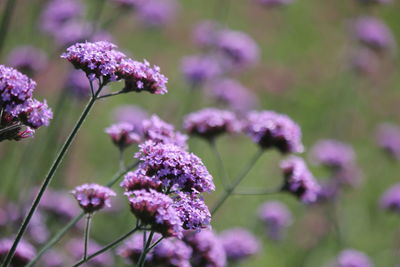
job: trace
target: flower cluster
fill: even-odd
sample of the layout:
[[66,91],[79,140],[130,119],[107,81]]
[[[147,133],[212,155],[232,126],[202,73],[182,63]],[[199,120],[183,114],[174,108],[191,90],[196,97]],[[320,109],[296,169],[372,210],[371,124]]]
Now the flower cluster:
[[37,73],[45,67],[47,63],[47,56],[43,51],[32,46],[20,46],[11,51],[7,61],[10,66],[19,70],[23,73],[30,75]]
[[[126,260],[128,264],[137,264],[137,263],[142,252],[144,248],[145,241],[143,237],[143,234],[137,233],[136,233],[122,245],[117,249],[117,253]],[[146,263],[150,262],[150,260],[152,256],[153,250],[146,254]],[[152,241],[154,242],[157,241],[158,234],[154,234]],[[145,264],[146,267],[151,267],[149,266]]]
[[299,153],[303,152],[303,146],[301,142],[301,131],[299,126],[286,115],[276,113],[272,111],[264,111],[258,112],[254,111],[249,113],[245,122],[244,128],[244,132],[248,134],[253,140],[256,143],[263,149],[276,148],[282,153]]
[[225,231],[221,233],[219,237],[224,248],[228,261],[233,262],[238,262],[258,253],[260,249],[260,243],[250,232],[245,229],[241,228],[234,228]]
[[335,170],[342,169],[351,164],[353,164],[355,157],[354,151],[353,151],[352,147],[346,144],[339,141],[333,140],[321,140],[316,143],[313,147],[311,152],[313,161],[317,164],[319,164]]
[[240,125],[234,113],[225,110],[221,110],[213,108],[207,108],[202,110],[192,113],[186,116],[184,120],[184,128],[188,133],[192,135],[196,135],[206,139],[211,140],[222,134],[227,133],[235,133],[239,131]]
[[387,210],[392,211],[398,213],[400,212],[400,184],[395,184],[384,193],[381,199],[381,207]]
[[[27,242],[23,240],[18,244],[18,245],[16,249],[15,254],[11,262],[11,266],[25,266],[35,257],[36,253],[36,252],[33,246]],[[7,255],[13,244],[13,240],[11,239],[1,239],[0,242],[0,261],[4,260]]]
[[378,144],[387,154],[395,159],[400,159],[400,127],[396,125],[387,123],[383,123],[385,124],[380,125],[377,130],[377,142]]
[[364,253],[356,250],[351,249],[347,249],[347,250],[342,251],[337,258],[336,262],[336,266],[339,267],[373,267],[373,265],[370,260],[368,256]]
[[132,105],[122,105],[115,109],[114,112],[113,116],[115,121],[128,123],[133,125],[136,130],[141,134],[143,133],[143,129],[142,124],[143,121],[148,118],[148,114],[142,109],[136,106]]
[[269,238],[273,240],[280,240],[282,237],[282,231],[289,226],[292,222],[292,216],[287,206],[280,202],[276,201],[270,201],[264,203],[259,209],[259,217],[265,225],[267,229],[267,233]]
[[71,192],[74,196],[85,213],[92,213],[101,209],[105,207],[111,207],[111,197],[116,196],[116,193],[107,187],[102,186],[97,184],[84,184],[77,187]]
[[394,38],[389,28],[381,21],[375,18],[371,17],[361,17],[355,21],[354,30],[355,38],[360,42],[368,47],[378,51],[382,51],[387,50],[393,48],[395,43]]
[[181,65],[182,72],[185,78],[193,87],[197,87],[209,81],[214,79],[221,74],[221,67],[218,61],[213,57],[201,55],[192,55],[194,56],[185,57],[182,61],[182,67]]
[[117,46],[107,41],[78,43],[69,47],[65,53],[63,53],[61,57],[66,59],[72,63],[75,68],[83,70],[91,81],[102,78],[103,85],[111,81],[124,80],[125,86],[123,92],[135,91],[139,92],[143,91],[147,91],[154,94],[165,94],[167,91],[166,86],[167,78],[159,72],[160,68],[157,66],[151,67],[147,61],[142,62],[136,61],[126,57],[123,53],[117,50]]
[[157,28],[165,25],[172,21],[176,17],[179,6],[177,0],[149,0],[143,1],[137,7],[137,13],[139,21],[146,27]]
[[[48,126],[49,122],[53,115],[52,112],[48,107],[46,101],[41,102],[31,97],[36,86],[36,83],[23,74],[14,69],[0,65],[0,141],[8,139],[19,140],[33,135],[34,130],[42,126]],[[27,126],[27,130],[22,130],[23,125]]]
[[303,202],[307,203],[311,203],[316,201],[320,188],[312,174],[307,167],[306,164],[302,158],[294,156],[293,156],[281,162],[281,168],[283,172],[285,179],[283,190],[287,191],[295,195],[300,198]]
[[133,125],[128,123],[120,122],[121,123],[114,124],[107,128],[106,128],[105,132],[110,136],[114,144],[121,150],[122,150],[134,143],[138,143],[142,140],[141,139],[140,135],[136,132],[136,130]]
[[125,192],[129,192],[139,190],[143,190],[150,191],[150,189],[154,190],[158,192],[162,192],[162,185],[161,181],[145,175],[142,169],[139,169],[133,172],[129,172],[125,175],[124,179],[121,183],[120,185],[123,189],[124,187]]

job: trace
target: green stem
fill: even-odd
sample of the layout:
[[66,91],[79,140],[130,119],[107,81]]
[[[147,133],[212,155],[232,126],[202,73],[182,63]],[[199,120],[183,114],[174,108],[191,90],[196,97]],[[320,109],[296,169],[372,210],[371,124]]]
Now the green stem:
[[145,262],[147,253],[149,252],[149,248],[154,235],[154,230],[151,230],[150,234],[148,238],[141,254],[138,262],[137,267],[143,267]]
[[87,215],[86,221],[86,225],[84,235],[84,247],[83,260],[87,260],[88,249],[88,245],[90,234],[91,223],[92,215],[93,214],[89,213]]
[[[82,213],[74,218],[63,228],[47,243],[44,246],[36,255],[35,258],[25,267],[29,267],[34,266],[44,253],[54,246],[79,220],[84,216],[84,215],[83,211]],[[123,171],[119,171],[111,178],[110,182],[105,186],[110,187],[111,187],[124,175],[128,172],[136,167],[139,163],[139,161],[136,161],[128,167]]]
[[0,26],[0,53],[1,55],[4,45],[5,41],[8,31],[10,23],[11,18],[15,9],[16,4],[17,0],[8,0],[5,6],[5,8],[2,15],[2,18]]
[[261,149],[253,156],[253,157],[246,166],[242,172],[236,179],[232,184],[231,186],[227,188],[227,189],[217,202],[217,203],[212,210],[211,214],[214,215],[216,212],[223,204],[229,196],[233,193],[236,188],[246,176],[255,164],[260,157],[261,157],[265,150]]
[[122,236],[104,247],[96,252],[90,255],[86,258],[86,260],[83,259],[74,265],[72,266],[75,267],[79,266],[81,265],[86,262],[87,262],[90,260],[114,247],[130,236],[138,230],[139,230],[139,227],[135,227],[134,229],[127,233]]
[[3,267],[8,267],[10,264],[13,257],[18,244],[22,238],[35,211],[43,195],[55,174],[58,168],[69,148],[76,136],[76,135],[81,127],[93,106],[96,100],[96,98],[101,91],[103,85],[100,86],[96,93],[95,97],[92,97],[83,111],[75,126],[62,147],[51,167],[33,203],[24,219],[22,224],[19,230],[12,246],[3,263]]

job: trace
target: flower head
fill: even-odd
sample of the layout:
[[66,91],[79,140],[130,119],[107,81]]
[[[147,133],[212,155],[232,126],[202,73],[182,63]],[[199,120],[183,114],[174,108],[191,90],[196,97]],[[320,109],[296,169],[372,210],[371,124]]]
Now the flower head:
[[217,21],[206,20],[208,21],[203,21],[197,24],[193,32],[193,39],[196,44],[201,47],[210,47],[214,46],[217,40],[219,32],[220,32],[219,28],[220,26]]
[[345,168],[345,167],[353,164],[355,159],[355,154],[353,148],[349,145],[335,140],[331,140],[325,139],[327,140],[321,140],[314,145],[311,152],[313,161],[318,164],[323,165],[329,168],[336,170]]
[[18,69],[22,72],[28,74],[32,74],[36,73],[41,70],[46,66],[47,62],[47,57],[45,53],[41,50],[31,46],[20,46],[12,50],[7,60],[9,65],[14,68]]
[[[35,257],[36,253],[36,252],[33,246],[27,242],[23,240],[21,240],[18,245],[15,251],[14,257],[13,257],[11,262],[11,266],[19,267],[20,266],[25,266]],[[5,258],[9,252],[13,244],[13,240],[11,239],[1,239],[0,242],[0,259],[1,261],[5,259]]]
[[400,184],[395,184],[385,192],[384,193],[381,199],[380,204],[381,202],[381,207],[387,210],[395,212],[400,212]]
[[347,250],[342,251],[337,258],[336,265],[338,267],[373,267],[373,265],[370,260],[368,256],[366,254],[356,250],[351,249],[347,249]]
[[244,131],[246,133],[252,138],[254,142],[260,145],[263,149],[274,148],[278,149],[282,153],[299,153],[303,152],[303,146],[301,142],[301,131],[299,126],[286,115],[276,113],[272,111],[267,111],[255,112],[255,111],[249,113],[245,122]]
[[188,133],[192,135],[196,135],[208,139],[213,139],[218,136],[225,133],[235,133],[239,131],[240,125],[234,113],[225,110],[221,110],[213,108],[207,108],[202,110],[192,113],[186,116],[184,120],[184,128]]
[[262,204],[262,205],[259,209],[259,217],[265,225],[267,229],[268,237],[273,240],[280,240],[282,237],[282,231],[289,226],[292,222],[292,217],[291,213],[287,207],[287,206],[282,203],[278,201],[270,201]]
[[123,187],[126,192],[131,192],[137,190],[145,190],[150,191],[150,189],[154,190],[158,192],[162,192],[162,186],[161,181],[155,178],[151,177],[145,175],[143,169],[139,169],[133,172],[129,172],[125,175],[124,180],[120,183],[121,187]]
[[167,237],[172,236],[180,237],[182,234],[182,222],[176,210],[172,206],[173,200],[168,196],[162,193],[160,193],[152,189],[148,190],[138,190],[127,193],[132,213],[143,223],[152,227],[152,229]]
[[51,110],[48,106],[46,101],[42,102],[35,99],[29,99],[22,104],[17,105],[8,111],[15,117],[19,117],[22,123],[34,129],[36,129],[42,126],[48,126],[50,121],[53,117],[53,114]]
[[135,157],[141,160],[141,168],[145,170],[146,175],[156,177],[163,182],[163,185],[168,188],[178,189],[185,192],[191,192],[195,191],[200,192],[209,192],[215,190],[215,186],[212,177],[203,163],[197,156],[192,153],[187,152],[180,147],[170,144],[155,143],[152,141],[148,141],[141,145],[140,146],[140,150]]
[[113,117],[117,122],[123,122],[132,124],[142,135],[143,133],[143,128],[142,123],[146,118],[147,120],[148,116],[147,112],[140,108],[136,106],[132,105],[122,105],[124,106],[120,106],[114,110]]
[[106,128],[105,132],[110,136],[114,144],[121,149],[124,149],[134,143],[139,143],[141,140],[141,136],[134,130],[136,130],[133,125],[128,123],[120,122],[121,123],[114,124],[107,128]]
[[181,69],[183,74],[186,80],[194,87],[200,86],[207,82],[212,80],[221,74],[222,70],[219,64],[214,57],[201,55],[195,55],[193,56],[186,57],[182,59]]
[[380,51],[390,49],[394,47],[395,43],[394,38],[389,28],[381,21],[375,18],[371,17],[363,17],[356,20],[354,24],[354,30],[355,38],[362,43],[371,48]]
[[182,241],[178,239],[174,238],[168,238],[162,240],[154,249],[152,253],[151,259],[149,260],[149,264],[155,266],[181,267],[191,267],[190,260],[192,255],[192,251],[191,247],[186,244]]
[[[51,189],[47,189],[42,198],[39,206],[41,210],[43,210],[48,213],[52,214],[58,218],[62,218],[66,220],[69,220],[79,214],[79,209],[73,199],[71,199],[67,192]],[[38,192],[35,192],[35,196],[36,194]]]
[[25,75],[14,69],[0,64],[0,105],[15,104],[21,104],[32,97],[32,93],[36,86],[36,83]]
[[320,188],[312,174],[307,167],[303,159],[295,156],[291,156],[291,157],[287,159],[282,161],[280,165],[283,172],[285,178],[285,182],[283,190],[287,191],[295,195],[300,198],[303,202],[307,203],[311,203],[316,201]]
[[177,0],[147,0],[140,4],[137,9],[138,17],[140,22],[144,25],[148,27],[160,27],[165,25],[170,22],[176,17],[179,6]]
[[[143,234],[139,233],[135,233],[135,234],[121,245],[117,250],[117,254],[122,257],[126,260],[128,264],[137,264],[144,247],[144,243]],[[144,266],[148,267],[152,267],[151,266],[153,255],[154,250],[150,250],[146,255],[146,259],[145,264]],[[153,236],[152,242],[156,242],[160,237],[160,235],[156,233]]]
[[400,159],[400,127],[396,125],[387,123],[384,123],[379,126],[377,130],[377,140],[379,147],[386,151],[389,155],[395,159]]
[[71,192],[74,196],[83,210],[87,213],[91,213],[99,210],[105,207],[111,207],[111,197],[116,196],[116,193],[107,187],[102,186],[97,184],[84,184],[77,187]]
[[261,245],[254,235],[250,233],[250,232],[243,228],[234,228],[225,231],[221,233],[219,237],[222,243],[225,250],[228,261],[232,262],[236,262],[247,258],[258,253]]
[[226,256],[224,248],[219,238],[210,230],[203,230],[199,232],[195,231],[189,231],[185,232],[183,240],[192,248],[192,266],[217,267],[224,267],[226,264]]

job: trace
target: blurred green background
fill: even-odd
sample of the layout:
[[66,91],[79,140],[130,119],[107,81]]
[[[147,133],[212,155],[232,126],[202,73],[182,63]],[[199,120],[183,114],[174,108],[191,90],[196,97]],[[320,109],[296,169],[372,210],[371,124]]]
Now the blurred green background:
[[[329,219],[321,207],[306,207],[289,195],[253,196],[232,196],[213,218],[212,225],[218,231],[233,227],[247,227],[263,241],[263,251],[240,266],[302,267],[322,267],[344,248],[353,248],[366,252],[378,267],[390,267],[400,263],[400,219],[379,209],[378,204],[382,192],[399,180],[399,163],[390,160],[377,148],[374,137],[375,128],[381,122],[400,122],[400,100],[398,60],[397,54],[386,60],[376,74],[367,77],[354,74],[349,65],[349,54],[356,45],[350,36],[349,23],[358,16],[368,14],[376,16],[385,21],[399,41],[400,35],[399,11],[400,2],[396,1],[391,5],[368,8],[357,5],[355,1],[311,0],[304,1],[298,0],[286,8],[262,9],[252,1],[224,0],[180,0],[181,10],[175,22],[160,30],[147,30],[140,28],[130,14],[125,15],[109,30],[121,50],[140,60],[145,59],[160,66],[162,71],[169,79],[167,95],[127,94],[98,102],[78,136],[52,183],[52,187],[70,190],[77,185],[86,182],[106,183],[118,168],[118,152],[103,130],[112,123],[112,110],[122,104],[134,104],[181,128],[181,109],[190,98],[194,98],[192,110],[210,106],[211,102],[197,93],[189,91],[179,69],[182,57],[200,52],[192,43],[191,32],[196,23],[205,19],[218,19],[216,9],[219,1],[223,1],[227,9],[226,25],[232,29],[244,31],[256,40],[262,51],[262,61],[255,67],[236,77],[247,87],[257,94],[260,101],[260,109],[268,109],[287,114],[301,125],[305,147],[309,148],[320,138],[331,138],[350,143],[357,153],[357,161],[363,172],[362,186],[347,191],[338,201],[337,210],[340,228],[344,238],[343,244],[339,244]],[[18,45],[31,44],[45,49],[51,57],[50,67],[34,78],[38,84],[36,95],[39,99],[46,98],[53,109],[70,64],[61,59],[50,39],[39,32],[32,20],[43,1],[18,0],[1,60],[4,65],[8,52]],[[39,152],[48,135],[50,129],[40,129],[34,139],[21,142],[0,142],[0,198],[17,201],[29,194],[29,189],[39,184],[51,162],[52,154],[46,155],[46,162],[38,162]],[[279,244],[267,240],[263,226],[257,219],[257,208],[263,201],[277,199],[288,204],[295,218],[286,238]],[[92,237],[103,245],[131,228],[135,218],[130,214],[123,196],[119,194],[122,209],[116,213],[99,213],[94,217]],[[258,148],[245,136],[219,138],[218,145],[230,176],[235,176]],[[242,184],[242,188],[251,187],[272,188],[280,183],[281,177],[279,167],[280,155],[273,151],[265,154]],[[191,138],[190,150],[201,157],[216,180],[217,192],[205,196],[210,207],[222,192],[214,155],[204,141]],[[58,147],[72,126],[84,104],[71,98],[52,123],[63,128],[66,134],[52,146]],[[104,17],[113,15],[117,9],[107,2]],[[98,0],[85,2],[90,17]],[[327,174],[321,169],[311,165],[311,169],[318,178]],[[132,162],[135,149],[131,147],[125,161]],[[43,168],[32,176],[33,170],[38,163]],[[116,266],[123,266],[123,261],[118,258]],[[326,235],[321,242],[316,242],[321,235]],[[308,159],[307,150],[304,157]]]

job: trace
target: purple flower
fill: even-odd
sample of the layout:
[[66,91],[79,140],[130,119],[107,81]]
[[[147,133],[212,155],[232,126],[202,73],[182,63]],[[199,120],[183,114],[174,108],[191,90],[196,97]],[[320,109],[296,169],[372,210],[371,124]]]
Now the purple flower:
[[143,2],[137,6],[137,14],[140,22],[147,27],[160,27],[172,21],[176,17],[179,6],[177,0],[148,0]]
[[366,75],[368,74],[372,74],[377,72],[379,68],[379,59],[378,55],[369,49],[358,49],[351,58],[351,66],[357,73]]
[[396,125],[387,123],[384,123],[379,126],[376,133],[378,146],[382,148],[385,151],[392,157],[396,159],[400,159],[400,127]]
[[257,105],[257,100],[255,96],[250,91],[237,81],[230,79],[222,79],[215,82],[211,85],[211,89],[208,93],[210,97],[221,103],[226,105],[232,109],[236,111],[241,112],[247,111]]
[[243,32],[228,30],[224,30],[220,32],[217,43],[218,48],[224,57],[226,61],[225,68],[243,69],[255,65],[258,61],[260,56],[259,53],[260,53],[259,48],[255,41],[249,36]]
[[46,252],[42,258],[42,260],[43,266],[48,267],[63,267],[64,265],[64,258],[62,254],[54,250],[50,250]]
[[71,70],[69,74],[66,83],[66,89],[74,96],[79,99],[86,99],[90,94],[90,85],[86,75],[82,72],[78,70]]
[[192,249],[186,244],[182,241],[178,239],[174,238],[168,238],[162,240],[153,250],[151,259],[149,262],[149,266],[154,266],[177,267],[193,267],[190,263],[190,259],[192,254]]
[[294,1],[292,0],[257,0],[258,3],[264,6],[269,8],[274,7],[276,7],[285,6],[290,4]]
[[116,193],[107,187],[102,186],[97,184],[84,184],[77,187],[71,192],[74,196],[83,210],[87,213],[92,213],[101,209],[105,207],[111,207],[111,202],[110,198],[116,196]]
[[336,200],[340,192],[341,186],[340,188],[340,183],[336,180],[326,180],[320,182],[320,189],[318,193],[317,201],[315,202],[320,203],[327,202],[331,201]]
[[123,90],[126,92],[134,91],[137,92],[147,91],[153,94],[162,95],[167,93],[168,91],[166,87],[168,80],[164,75],[160,73],[160,68],[156,66],[151,67],[149,63],[145,59],[143,63],[141,62],[130,59],[123,59],[119,65],[118,75],[125,80],[125,86]]
[[64,25],[57,31],[53,34],[55,41],[59,46],[64,48],[65,47],[73,44],[79,42],[84,42],[89,39],[90,36],[92,32],[92,30],[94,26],[89,23],[85,22],[77,21],[74,21],[67,23]]
[[[29,262],[36,256],[36,252],[33,246],[27,242],[23,240],[21,240],[18,245],[15,252],[14,256],[11,262],[11,266],[16,267],[20,267],[25,266]],[[7,255],[13,244],[13,240],[11,239],[1,239],[0,242],[0,261],[4,260]]]
[[194,230],[209,227],[211,219],[211,215],[207,206],[204,201],[202,197],[195,193],[190,194],[186,193],[177,193],[177,195],[173,197],[174,202],[173,205],[174,209],[177,211],[179,216],[182,221],[182,225],[184,229],[189,230]]
[[149,225],[156,231],[167,237],[172,236],[181,237],[182,233],[182,222],[176,210],[172,206],[173,200],[168,196],[162,193],[160,193],[152,189],[148,190],[138,190],[127,193],[132,213],[144,224]]
[[124,178],[120,185],[127,192],[131,192],[137,190],[145,190],[150,191],[150,189],[154,190],[158,192],[162,192],[162,185],[160,181],[159,180],[145,175],[143,170],[141,169],[135,170],[137,171],[127,173]]
[[164,186],[168,188],[177,189],[187,192],[191,192],[195,191],[200,192],[210,192],[215,190],[215,186],[212,177],[203,163],[195,154],[184,151],[182,148],[172,144],[155,143],[151,141],[148,141],[141,145],[140,146],[140,151],[134,156],[142,161],[140,167],[146,171],[146,175],[155,176],[162,181]]
[[321,140],[314,145],[311,151],[312,158],[315,163],[325,166],[334,170],[344,169],[345,167],[354,164],[355,156],[353,148],[349,145],[339,141],[326,139],[325,140]]
[[287,228],[292,222],[292,216],[289,210],[286,205],[278,201],[269,201],[264,203],[263,203],[259,209],[258,213],[261,220],[265,225],[267,229],[268,237],[273,240],[278,240],[282,239],[282,234],[283,230]]
[[91,81],[102,76],[107,81],[114,81],[118,79],[117,72],[120,68],[120,64],[125,57],[124,54],[116,50],[117,46],[106,41],[101,41],[92,43],[88,42],[84,43],[78,43],[67,48],[67,52],[63,53],[61,57],[66,59],[73,64],[76,69],[80,69],[84,71]]
[[143,133],[143,129],[142,122],[149,117],[148,116],[148,115],[146,111],[145,111],[139,107],[132,105],[126,105],[124,106],[120,106],[114,110],[113,115],[114,119],[118,122],[124,122],[132,124],[141,134]]
[[394,185],[385,192],[384,193],[380,201],[381,207],[387,210],[395,212],[400,212],[400,183]]
[[354,23],[354,30],[355,38],[362,43],[371,48],[380,51],[392,48],[395,46],[394,38],[389,28],[381,21],[373,17],[363,17],[358,19]]
[[227,133],[229,134],[238,132],[240,129],[240,125],[234,113],[225,110],[221,110],[213,108],[208,108],[195,112],[194,112],[186,116],[184,120],[184,124],[183,128],[190,134],[199,136],[209,140],[213,139],[222,134]]
[[356,250],[351,249],[347,249],[342,251],[337,258],[336,262],[336,266],[339,267],[373,267],[373,265],[370,260],[368,256],[366,254]]
[[226,256],[224,248],[220,240],[213,231],[204,229],[199,232],[197,231],[186,231],[184,235],[184,242],[188,244],[192,249],[192,257],[191,261],[193,266],[198,267],[224,267],[226,264]]
[[122,150],[134,143],[138,143],[142,140],[141,139],[140,135],[134,130],[136,130],[133,125],[128,123],[123,122],[119,122],[121,123],[114,124],[107,128],[106,128],[105,132],[110,136],[114,144]]
[[41,213],[40,210],[36,211],[32,217],[30,224],[28,226],[28,232],[30,239],[34,242],[38,244],[42,244],[46,242],[48,239],[50,234],[45,222],[45,219],[42,213]]
[[316,201],[320,188],[312,174],[308,169],[303,159],[295,156],[292,156],[287,159],[282,161],[280,165],[284,175],[285,179],[285,183],[282,189],[291,193],[295,195],[301,199],[305,203],[311,203]]
[[209,20],[206,20],[201,22],[197,24],[193,32],[193,39],[194,41],[198,46],[206,48],[214,46],[218,38],[218,37],[220,30],[219,31],[220,26],[218,22]]
[[14,69],[0,64],[0,102],[1,106],[9,104],[10,105],[21,104],[32,97],[32,93],[36,86],[36,83],[25,75]]
[[78,215],[79,211],[78,207],[74,201],[70,197],[67,192],[61,191],[56,191],[52,189],[47,189],[43,196],[39,205],[40,209],[52,214],[58,218],[62,218],[66,220],[69,220]]
[[237,262],[245,259],[258,253],[260,249],[261,244],[252,233],[243,228],[235,228],[226,230],[220,234],[220,239],[223,245],[228,261],[233,262]]
[[150,140],[156,143],[173,144],[182,148],[185,149],[187,148],[187,141],[188,137],[185,135],[175,130],[173,125],[167,123],[162,120],[156,115],[152,115],[150,119],[144,120],[142,122],[143,133],[145,140]]
[[19,70],[24,73],[31,75],[40,71],[46,66],[47,62],[47,56],[43,51],[32,46],[19,46],[11,51],[7,61],[10,66]]
[[9,110],[10,114],[16,117],[19,117],[23,124],[28,126],[34,129],[36,129],[42,126],[49,126],[50,121],[53,117],[53,114],[51,110],[48,106],[45,99],[43,103],[35,99],[29,99],[24,103],[16,106]]
[[182,59],[181,69],[183,74],[186,80],[190,83],[192,87],[198,87],[220,75],[222,71],[219,64],[214,57],[209,56],[205,55],[195,55],[193,56],[186,57]]
[[[136,264],[138,261],[141,254],[143,250],[144,245],[143,234],[139,233],[134,233],[131,238],[124,242],[124,244],[120,246],[117,250],[117,254],[126,259],[127,263],[130,264]],[[148,254],[147,252],[145,264],[144,266],[149,267],[150,267],[151,262],[153,255],[154,250],[150,250]],[[161,236],[156,233],[155,232],[152,242],[156,242],[160,237]]]
[[263,111],[259,112],[253,111],[248,114],[244,127],[244,132],[248,134],[253,140],[256,143],[263,149],[276,148],[282,153],[299,153],[303,152],[303,146],[301,142],[301,131],[299,126],[286,115],[276,113],[272,111]]
[[[81,239],[74,239],[76,238],[69,240],[66,246],[67,251],[69,252],[74,259],[75,260],[80,260],[83,256],[84,246],[83,248],[84,244]],[[105,267],[114,265],[113,255],[109,252],[105,252],[91,259],[87,266],[96,266],[98,267],[103,266]],[[89,240],[88,249],[88,253],[89,255],[96,252],[102,248],[102,246],[101,246],[92,240]]]

